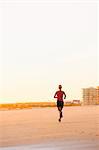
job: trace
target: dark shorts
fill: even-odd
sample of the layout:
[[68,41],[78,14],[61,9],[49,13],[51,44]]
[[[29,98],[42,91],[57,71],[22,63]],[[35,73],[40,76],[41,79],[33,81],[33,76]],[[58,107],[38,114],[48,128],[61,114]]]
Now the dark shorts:
[[57,99],[57,107],[59,107],[63,108],[64,104],[64,102],[62,101],[58,101]]

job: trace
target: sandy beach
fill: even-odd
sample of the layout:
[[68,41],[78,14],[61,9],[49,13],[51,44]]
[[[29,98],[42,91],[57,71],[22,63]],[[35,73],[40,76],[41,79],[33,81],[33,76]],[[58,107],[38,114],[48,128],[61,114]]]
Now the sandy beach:
[[64,108],[63,112],[64,116],[61,123],[58,122],[58,113],[57,108],[36,108],[30,109],[18,110],[0,111],[0,150],[2,149],[9,150],[15,149],[15,150],[19,149],[19,150],[23,148],[24,150],[33,149],[50,150],[48,149],[55,150],[66,150],[64,149],[71,150],[79,150],[77,149],[86,150],[98,150],[99,148],[99,106],[78,106],[76,107],[64,107]]

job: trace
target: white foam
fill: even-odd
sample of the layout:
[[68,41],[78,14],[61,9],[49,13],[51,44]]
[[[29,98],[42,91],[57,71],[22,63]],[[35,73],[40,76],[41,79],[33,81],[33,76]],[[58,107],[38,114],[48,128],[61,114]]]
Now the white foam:
[[50,142],[45,144],[31,145],[13,146],[15,147],[4,147],[0,148],[0,150],[80,150],[78,149],[83,150],[99,150],[99,141],[59,141],[61,142],[57,141],[59,142],[52,142],[54,143]]

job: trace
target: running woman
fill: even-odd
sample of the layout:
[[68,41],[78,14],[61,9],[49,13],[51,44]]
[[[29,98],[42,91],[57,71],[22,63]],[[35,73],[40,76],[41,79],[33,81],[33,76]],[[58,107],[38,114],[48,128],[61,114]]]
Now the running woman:
[[57,90],[54,96],[54,98],[57,98],[57,106],[59,113],[59,122],[61,122],[61,118],[63,117],[62,111],[64,104],[64,99],[66,99],[66,95],[64,91],[60,90],[62,89],[62,85],[59,85],[58,89],[59,88],[58,92]]

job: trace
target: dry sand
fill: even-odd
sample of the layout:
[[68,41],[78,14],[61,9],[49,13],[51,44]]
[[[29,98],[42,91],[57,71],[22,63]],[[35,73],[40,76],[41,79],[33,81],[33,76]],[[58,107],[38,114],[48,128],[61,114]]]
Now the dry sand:
[[36,108],[24,110],[16,110],[4,111],[0,111],[0,150],[3,149],[8,150],[22,150],[20,149],[29,150],[35,149],[48,150],[66,150],[64,149],[71,150],[79,150],[77,149],[86,150],[99,150],[99,106],[79,106],[75,107],[64,107],[64,108],[63,112],[64,116],[61,123],[58,122],[58,113],[57,108]]

